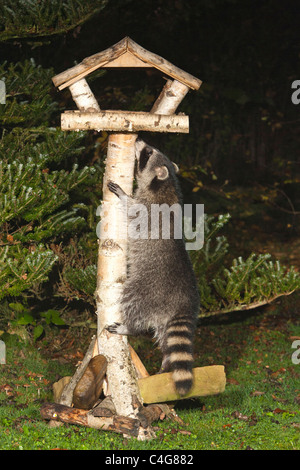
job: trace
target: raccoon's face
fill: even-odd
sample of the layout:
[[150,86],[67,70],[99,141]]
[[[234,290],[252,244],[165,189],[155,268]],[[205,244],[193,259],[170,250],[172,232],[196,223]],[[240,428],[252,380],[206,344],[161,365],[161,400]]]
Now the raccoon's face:
[[173,163],[163,154],[157,149],[147,144],[142,139],[137,139],[136,144],[136,150],[137,168],[136,177],[139,185],[148,186],[153,186],[153,188],[160,186],[169,179],[173,180],[178,169],[177,165]]

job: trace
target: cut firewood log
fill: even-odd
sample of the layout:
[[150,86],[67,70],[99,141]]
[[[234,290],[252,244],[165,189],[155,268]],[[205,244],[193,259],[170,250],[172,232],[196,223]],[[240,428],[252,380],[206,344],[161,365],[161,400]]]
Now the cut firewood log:
[[89,363],[84,373],[79,381],[76,386],[73,393],[73,403],[75,407],[88,410],[92,408],[99,398],[102,390],[104,377],[105,377],[107,366],[107,362],[106,358],[102,355],[97,355],[92,358]]
[[71,406],[73,399],[73,393],[76,386],[80,380],[84,373],[93,355],[95,347],[96,338],[94,335],[85,356],[81,363],[77,368],[74,374],[71,379],[64,388],[61,394],[59,401],[62,405]]
[[69,383],[72,377],[70,376],[65,376],[63,377],[53,384],[53,394],[54,402],[56,403],[60,403],[60,399],[63,391],[64,389]]
[[167,404],[151,404],[147,406],[142,408],[137,415],[137,417],[140,421],[142,426],[145,427],[149,426],[155,421],[162,420],[167,416],[172,418],[171,414],[173,413]]
[[194,381],[193,387],[188,394],[182,397],[176,392],[172,377],[172,373],[163,373],[139,379],[138,383],[141,395],[144,403],[159,403],[202,396],[214,395],[221,393],[225,390],[226,380],[224,366],[218,365],[210,366],[195,368],[193,369]]
[[91,414],[96,417],[110,417],[116,414],[116,412],[115,407],[111,398],[111,396],[108,396],[102,400],[100,404],[95,407],[91,410],[90,409],[90,414]]
[[139,435],[140,423],[138,419],[123,416],[101,417],[95,417],[85,410],[70,407],[63,405],[52,403],[46,403],[41,408],[41,415],[44,420],[54,420],[72,424],[85,426],[106,431],[111,431],[136,437]]

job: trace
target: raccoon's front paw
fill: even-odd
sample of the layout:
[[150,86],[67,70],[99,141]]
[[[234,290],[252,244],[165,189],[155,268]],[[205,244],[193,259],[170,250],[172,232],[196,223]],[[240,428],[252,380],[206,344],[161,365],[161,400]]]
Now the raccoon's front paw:
[[118,328],[122,325],[119,323],[113,323],[113,324],[106,327],[107,331],[109,331],[111,333],[115,334],[119,334],[118,332]]
[[129,332],[128,331],[127,327],[123,324],[115,322],[111,325],[108,325],[106,328],[110,333],[122,335],[128,335]]
[[107,186],[110,191],[119,197],[123,194],[123,190],[121,189],[119,185],[111,181],[109,181]]

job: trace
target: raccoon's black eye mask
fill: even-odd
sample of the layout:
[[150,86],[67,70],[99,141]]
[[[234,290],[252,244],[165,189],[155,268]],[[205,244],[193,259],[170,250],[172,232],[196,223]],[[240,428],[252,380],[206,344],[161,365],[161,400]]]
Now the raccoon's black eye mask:
[[139,163],[139,170],[141,171],[145,168],[150,157],[153,153],[153,151],[152,149],[148,147],[144,147],[140,154]]

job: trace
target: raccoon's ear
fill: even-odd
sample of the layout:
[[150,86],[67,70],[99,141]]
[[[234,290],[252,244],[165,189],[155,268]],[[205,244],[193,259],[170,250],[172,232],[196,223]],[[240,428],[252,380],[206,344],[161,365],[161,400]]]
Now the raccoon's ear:
[[179,173],[180,170],[179,169],[178,165],[174,162],[172,162],[172,163],[174,167],[176,175],[178,173]]
[[163,166],[157,167],[155,167],[155,171],[156,175],[159,180],[166,180],[168,178],[169,174],[168,168],[164,165]]

